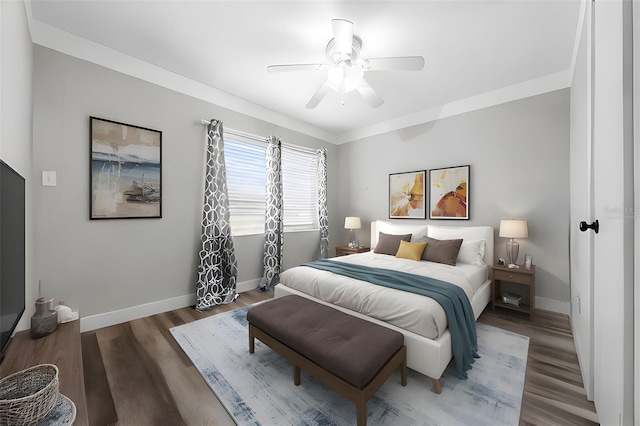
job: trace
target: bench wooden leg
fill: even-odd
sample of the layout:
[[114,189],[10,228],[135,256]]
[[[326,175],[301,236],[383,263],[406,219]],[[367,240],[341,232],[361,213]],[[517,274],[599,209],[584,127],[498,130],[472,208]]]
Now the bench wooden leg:
[[401,384],[402,386],[406,386],[407,384],[407,367],[406,358],[405,360],[401,365]]
[[356,403],[357,417],[357,426],[366,426],[368,414],[367,401],[363,393],[358,399]]
[[249,351],[252,355],[253,354],[255,349],[254,343],[254,334],[253,325],[251,324],[249,324],[249,329],[248,333],[249,339]]
[[299,386],[301,382],[301,370],[299,366],[294,365],[293,367],[294,385]]
[[433,389],[436,394],[441,394],[442,392],[442,383],[440,379],[432,379],[433,385]]

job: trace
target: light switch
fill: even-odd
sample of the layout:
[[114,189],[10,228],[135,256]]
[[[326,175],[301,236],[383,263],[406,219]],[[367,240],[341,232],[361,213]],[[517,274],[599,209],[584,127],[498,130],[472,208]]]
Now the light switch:
[[42,171],[42,186],[56,186],[56,171]]

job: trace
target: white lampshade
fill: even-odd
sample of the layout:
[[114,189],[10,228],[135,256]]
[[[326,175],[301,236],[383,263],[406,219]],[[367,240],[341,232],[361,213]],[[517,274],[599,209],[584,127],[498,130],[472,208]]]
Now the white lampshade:
[[360,229],[361,227],[361,222],[360,217],[346,217],[345,219],[345,223],[344,228],[347,229]]
[[501,220],[500,224],[499,235],[500,237],[513,238],[528,238],[528,228],[526,220],[514,220]]

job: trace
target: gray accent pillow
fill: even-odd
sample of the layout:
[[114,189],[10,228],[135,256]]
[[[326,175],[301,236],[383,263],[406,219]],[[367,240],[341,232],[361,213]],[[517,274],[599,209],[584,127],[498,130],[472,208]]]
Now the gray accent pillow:
[[422,260],[440,263],[455,266],[458,255],[463,239],[439,240],[429,237],[422,237],[421,241],[426,241],[427,245],[422,255]]
[[400,245],[400,241],[403,240],[409,242],[411,238],[412,234],[395,235],[379,232],[378,242],[374,250],[375,253],[384,254],[395,256],[397,252]]

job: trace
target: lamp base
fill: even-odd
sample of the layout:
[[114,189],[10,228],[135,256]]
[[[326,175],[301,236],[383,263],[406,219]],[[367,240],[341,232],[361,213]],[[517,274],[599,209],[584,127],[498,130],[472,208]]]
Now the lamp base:
[[357,240],[356,241],[355,233],[354,229],[350,229],[349,236],[350,242],[348,243],[348,247],[353,248],[359,248],[359,244]]
[[511,240],[506,243],[506,252],[508,259],[508,268],[512,268],[516,267],[517,260],[519,255],[519,243],[512,238]]

